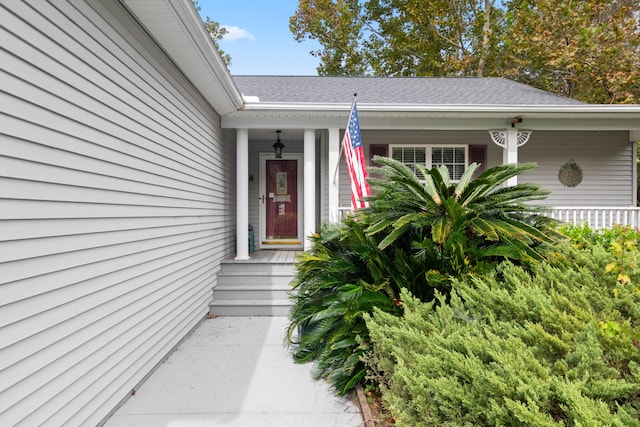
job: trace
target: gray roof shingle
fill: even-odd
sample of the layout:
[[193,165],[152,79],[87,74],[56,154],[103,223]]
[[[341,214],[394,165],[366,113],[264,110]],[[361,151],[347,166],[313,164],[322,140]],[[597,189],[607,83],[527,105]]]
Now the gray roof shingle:
[[318,104],[351,103],[354,92],[358,94],[358,104],[393,104],[408,105],[412,104],[431,105],[584,105],[584,103],[548,92],[504,78],[445,77],[335,77],[313,76],[232,76],[244,96],[257,96],[261,102],[274,103],[307,103]]

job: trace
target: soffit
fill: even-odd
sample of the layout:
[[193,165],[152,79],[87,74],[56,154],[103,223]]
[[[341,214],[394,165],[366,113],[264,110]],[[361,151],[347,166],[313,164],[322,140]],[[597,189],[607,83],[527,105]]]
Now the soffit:
[[192,0],[121,0],[157,42],[213,108],[221,115],[236,111],[242,104],[242,97],[212,41],[206,31],[198,14],[193,5]]
[[[431,105],[362,105],[358,103],[358,111],[361,129],[489,129],[504,128],[511,125],[513,118],[519,117],[523,120],[517,126],[523,129],[555,130],[640,130],[640,105],[591,105],[585,104],[568,106],[482,105],[473,106]],[[339,105],[331,104],[320,105],[302,104],[291,105],[246,103],[242,110],[223,116],[222,121],[223,128],[281,128],[285,129],[308,128],[316,129],[337,128],[344,128],[347,122],[350,106],[346,104]]]

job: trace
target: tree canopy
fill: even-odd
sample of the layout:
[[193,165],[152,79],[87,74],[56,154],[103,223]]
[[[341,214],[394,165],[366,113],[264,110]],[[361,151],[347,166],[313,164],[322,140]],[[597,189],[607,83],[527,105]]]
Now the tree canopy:
[[555,93],[593,103],[640,103],[640,3],[636,0],[338,0],[300,0],[297,10],[290,20],[290,29],[297,41],[316,39],[321,48],[310,53],[322,60],[317,70],[320,75],[433,76],[505,76]]
[[[221,26],[218,22],[213,20],[207,16],[203,21],[205,28],[209,34],[223,61],[228,68],[231,64],[231,56],[223,51],[220,47],[218,41],[221,40],[228,31],[226,28]],[[201,8],[198,4],[198,0],[193,0],[193,3],[197,11],[200,12]]]

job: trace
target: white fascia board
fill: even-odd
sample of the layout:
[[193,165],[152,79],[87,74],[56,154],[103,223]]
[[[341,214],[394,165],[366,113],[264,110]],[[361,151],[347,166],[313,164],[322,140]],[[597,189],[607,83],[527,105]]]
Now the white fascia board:
[[210,37],[207,33],[200,17],[193,4],[192,0],[121,0],[171,58],[176,65],[217,112],[222,115],[237,111],[243,104],[243,99],[219,53]]
[[[360,114],[359,120],[361,129],[384,130],[488,130],[503,129],[511,127],[510,121],[503,117],[438,117],[420,116],[406,117],[372,116],[365,114]],[[344,116],[327,115],[307,116],[287,114],[277,114],[266,116],[222,117],[221,128],[276,129],[329,129],[333,128],[344,129],[347,123],[348,117],[348,111]],[[527,119],[516,127],[523,130],[552,131],[570,130],[575,131],[631,131],[640,128],[638,120],[623,119],[619,120],[585,118],[579,119]]]
[[[358,106],[361,128],[371,129],[492,129],[509,127],[513,117],[522,117],[523,122],[517,125],[521,129],[550,130],[640,130],[640,105],[569,105],[565,106],[481,105],[400,105],[388,104],[380,105],[364,104]],[[334,128],[345,128],[350,108],[350,104],[326,104],[246,103],[242,110],[222,117],[222,128],[246,127],[251,128]]]
[[[451,130],[455,129],[460,130],[465,129],[469,130],[506,128],[506,119],[469,119],[461,120],[457,118],[420,118],[416,117],[410,118],[371,117],[361,114],[359,120],[361,129],[396,130]],[[274,129],[345,129],[348,119],[348,110],[343,116],[299,116],[295,117],[289,114],[277,115],[266,117],[255,116],[251,117],[235,117],[223,116],[221,124],[223,128]]]
[[[629,114],[640,119],[640,105],[606,104],[560,105],[464,105],[456,104],[451,105],[435,104],[358,104],[358,111],[381,112],[407,112],[436,113],[440,112],[463,113],[521,113],[556,114],[560,113],[571,114],[604,114],[608,116],[614,114]],[[241,111],[315,111],[319,112],[334,111],[350,111],[351,104],[287,103],[274,103],[246,102]]]

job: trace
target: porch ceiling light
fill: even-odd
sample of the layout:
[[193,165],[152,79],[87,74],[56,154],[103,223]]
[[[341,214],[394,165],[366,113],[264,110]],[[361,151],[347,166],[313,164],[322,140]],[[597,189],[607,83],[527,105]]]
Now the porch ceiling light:
[[280,138],[280,134],[281,130],[277,129],[279,130],[276,130],[277,136],[277,140],[272,146],[274,150],[275,158],[279,159],[282,158],[282,152],[285,147],[285,145],[281,142]]

